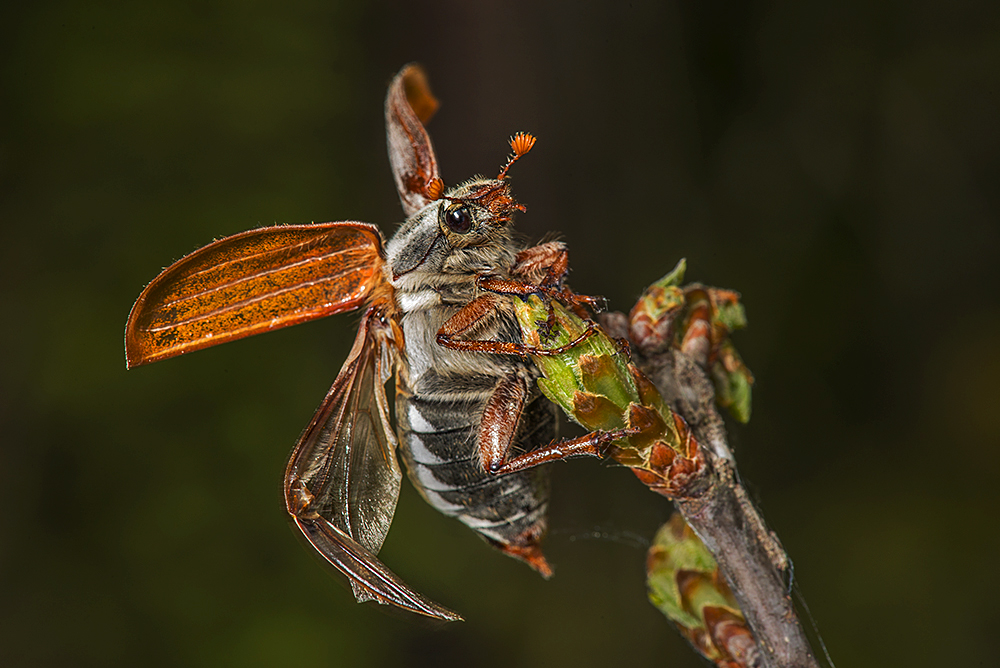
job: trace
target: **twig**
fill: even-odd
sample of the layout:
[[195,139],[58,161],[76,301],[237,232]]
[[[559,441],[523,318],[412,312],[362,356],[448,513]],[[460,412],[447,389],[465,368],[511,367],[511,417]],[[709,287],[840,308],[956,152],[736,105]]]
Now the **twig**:
[[[754,635],[760,653],[758,665],[768,668],[819,668],[818,662],[794,608],[789,585],[789,561],[775,534],[769,530],[740,482],[724,425],[715,405],[715,389],[704,369],[685,353],[669,345],[643,349],[633,341],[633,360],[657,387],[665,399],[686,421],[701,445],[707,461],[695,496],[675,499],[676,507],[714,556]],[[612,337],[629,338],[628,320],[623,313],[609,313],[601,315],[601,324]]]

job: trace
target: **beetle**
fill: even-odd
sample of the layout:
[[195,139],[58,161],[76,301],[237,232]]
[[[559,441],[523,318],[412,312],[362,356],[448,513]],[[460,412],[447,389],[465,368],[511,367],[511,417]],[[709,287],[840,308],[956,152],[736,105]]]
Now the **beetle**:
[[[144,289],[131,310],[125,333],[126,363],[131,367],[337,313],[364,308],[354,345],[329,391],[293,449],[283,479],[287,513],[314,549],[348,579],[358,601],[372,600],[448,621],[461,617],[410,588],[377,558],[397,504],[402,472],[394,454],[399,446],[411,481],[426,500],[443,513],[459,519],[504,553],[524,561],[547,578],[552,573],[539,545],[546,530],[548,483],[544,469],[494,476],[505,460],[555,438],[555,411],[535,386],[540,373],[527,355],[558,355],[568,349],[535,349],[523,344],[509,297],[480,288],[480,280],[507,281],[516,262],[528,263],[555,285],[566,272],[565,248],[551,244],[522,249],[512,236],[512,215],[526,210],[513,199],[507,177],[509,167],[532,148],[535,138],[522,132],[511,139],[512,154],[496,178],[476,177],[446,190],[425,125],[438,106],[420,66],[406,65],[391,82],[385,106],[389,158],[406,220],[387,244],[376,226],[353,221],[260,228],[215,241],[168,266]],[[392,424],[385,384],[395,376],[396,429]],[[495,341],[486,347],[472,337]]]

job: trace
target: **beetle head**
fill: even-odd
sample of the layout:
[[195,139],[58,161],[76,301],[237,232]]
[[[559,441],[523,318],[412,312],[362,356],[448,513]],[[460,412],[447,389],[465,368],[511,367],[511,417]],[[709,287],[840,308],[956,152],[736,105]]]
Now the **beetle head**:
[[510,166],[534,146],[535,138],[525,133],[519,133],[510,140],[512,154],[495,179],[476,177],[445,191],[442,181],[436,177],[427,182],[423,194],[430,202],[409,218],[392,238],[387,247],[387,253],[394,283],[412,272],[425,273],[475,273],[493,271],[498,267],[510,267],[513,257],[510,225],[515,211],[526,211],[513,197],[506,177]]

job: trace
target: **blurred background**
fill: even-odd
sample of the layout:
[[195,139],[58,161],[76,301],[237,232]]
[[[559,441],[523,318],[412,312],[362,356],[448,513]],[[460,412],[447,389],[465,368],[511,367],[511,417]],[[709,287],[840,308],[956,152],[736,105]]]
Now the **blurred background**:
[[670,513],[670,503],[647,492],[629,472],[586,460],[555,466],[547,553],[557,572],[550,582],[492,550],[462,525],[437,514],[406,483],[382,558],[408,582],[469,620],[441,628],[358,604],[297,541],[284,516],[280,482],[286,456],[338,371],[352,339],[358,316],[343,315],[126,372],[121,335],[132,301],[161,268],[215,238],[269,223],[350,220],[376,222],[390,235],[401,216],[386,157],[382,105],[388,81],[405,62],[422,61],[443,107],[429,125],[447,184],[499,168],[515,130],[536,133],[539,144],[512,172],[515,194],[529,209],[516,223],[530,241],[557,230],[572,248],[573,286],[626,311],[643,288],[686,256],[689,278],[742,291],[751,326],[735,340],[757,380],[752,421],[730,429],[742,474],[794,561],[796,578],[835,661],[844,666],[993,664],[1000,474],[1000,232],[997,223],[1000,168],[1000,6],[983,1],[890,3],[846,2],[344,2],[93,2],[41,0],[0,9],[0,221],[0,309],[0,664],[7,666],[130,666],[703,665],[644,597],[644,545]]

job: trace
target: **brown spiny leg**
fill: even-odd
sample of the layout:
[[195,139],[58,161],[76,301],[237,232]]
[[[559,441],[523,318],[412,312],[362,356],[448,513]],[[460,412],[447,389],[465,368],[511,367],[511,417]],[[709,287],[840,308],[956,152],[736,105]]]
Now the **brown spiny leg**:
[[604,298],[576,294],[561,283],[568,273],[568,250],[564,242],[553,241],[538,245],[524,250],[516,256],[512,274],[544,287],[558,290],[558,298],[571,308],[582,318],[586,319],[588,315],[583,307],[585,305],[595,312],[602,312],[606,306]]
[[492,474],[505,474],[524,470],[549,462],[575,456],[587,456],[604,457],[613,442],[627,437],[637,430],[624,429],[592,432],[581,437],[554,441],[536,450],[508,459],[520,419],[529,391],[525,380],[517,374],[511,374],[501,379],[484,408],[477,440],[480,458],[485,471]]
[[486,275],[477,276],[477,288],[496,294],[511,295],[522,297],[536,294],[544,297],[552,294],[552,291],[540,285],[526,282],[515,279],[503,279]]
[[597,430],[576,438],[552,441],[547,445],[527,453],[522,454],[512,458],[492,472],[498,474],[506,474],[529,469],[542,464],[577,456],[605,457],[614,442],[628,437],[634,430],[624,429],[608,431]]
[[536,286],[536,290],[531,292],[542,296],[548,308],[548,317],[545,325],[539,324],[540,332],[544,338],[548,336],[554,323],[554,312],[551,306],[551,299],[556,297],[583,319],[590,317],[583,305],[589,306],[595,313],[604,310],[604,299],[575,294],[561,283],[568,272],[568,250],[564,242],[553,241],[531,247],[518,253],[511,271],[514,276]]
[[591,336],[596,332],[596,324],[591,321],[583,333],[574,340],[564,345],[551,349],[538,348],[518,343],[481,340],[467,340],[457,338],[475,330],[491,316],[500,306],[499,296],[492,294],[486,294],[478,297],[464,307],[445,322],[437,332],[436,341],[441,346],[454,350],[513,355],[525,357],[530,355],[545,356],[553,356],[563,354]]
[[480,459],[485,470],[490,473],[496,473],[507,459],[528,394],[528,388],[524,380],[516,373],[502,378],[494,390],[483,411],[477,440]]
[[529,282],[551,287],[560,285],[562,280],[568,272],[568,250],[563,242],[553,241],[528,248],[518,253],[515,258],[515,263],[512,269],[512,274],[522,278]]
[[551,303],[554,298],[575,311],[578,316],[589,322],[589,314],[583,306],[585,304],[595,311],[603,310],[604,304],[604,298],[576,294],[567,288],[548,286],[543,283],[535,284],[515,279],[503,279],[485,275],[477,277],[477,286],[482,290],[498,294],[512,295],[520,297],[526,297],[530,295],[538,295],[544,302],[547,308],[547,318],[545,322],[536,322],[542,339],[550,339],[555,323],[555,313]]
[[547,340],[551,337],[555,322],[555,313],[551,303],[551,289],[539,284],[535,284],[515,279],[503,279],[490,276],[478,276],[477,281],[477,288],[498,294],[513,295],[521,297],[526,297],[530,295],[539,295],[546,305],[547,311],[547,320],[536,322],[541,340]]
[[559,300],[571,308],[580,317],[586,320],[590,317],[588,312],[585,306],[594,312],[598,313],[603,312],[606,308],[606,301],[604,297],[583,295],[575,293],[567,287],[562,287],[557,294]]
[[[494,390],[483,411],[477,441],[481,464],[487,473],[495,474],[501,468],[509,455],[528,396],[529,388],[525,379],[515,373],[502,378]],[[546,578],[553,574],[539,545],[542,536],[537,527],[533,528],[510,543],[490,541],[499,549],[509,555],[526,562]]]

